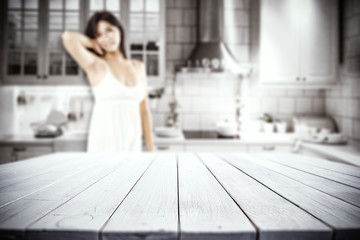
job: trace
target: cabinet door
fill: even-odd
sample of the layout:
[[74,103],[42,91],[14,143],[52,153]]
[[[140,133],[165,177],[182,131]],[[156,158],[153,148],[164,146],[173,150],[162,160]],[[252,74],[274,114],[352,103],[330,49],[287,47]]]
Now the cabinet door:
[[83,24],[81,20],[85,12],[80,10],[83,8],[83,1],[77,0],[52,0],[47,3],[48,10],[43,13],[45,24],[43,35],[44,35],[44,74],[48,83],[71,84],[86,84],[87,82],[81,69],[75,61],[65,50],[62,43],[61,34],[66,30],[78,32],[82,32]]
[[299,51],[300,45],[299,24],[299,13],[301,12],[298,7],[301,1],[297,0],[261,0],[260,19],[260,80],[265,83],[295,83],[299,82],[299,74],[300,68],[299,64],[300,58]]
[[219,145],[205,145],[201,144],[197,145],[195,144],[190,145],[188,144],[184,147],[186,148],[186,152],[246,152],[246,146],[244,145],[225,145],[227,144]]
[[41,75],[41,43],[40,30],[40,8],[38,0],[16,1],[8,0],[6,3],[6,22],[5,35],[4,60],[3,71],[5,75],[6,82],[10,84],[23,83],[28,83],[36,81],[40,81]]
[[52,147],[48,146],[28,146],[24,147],[18,146],[20,147],[15,147],[14,146],[13,151],[16,152],[17,160],[22,160],[39,156],[46,154],[49,154],[53,152],[52,149]]
[[318,84],[336,82],[337,66],[337,31],[336,2],[333,0],[301,0],[302,7],[301,28],[301,77],[303,82],[310,84]]
[[12,150],[12,147],[4,146],[0,146],[0,164],[2,164],[14,161],[15,160],[14,157]]

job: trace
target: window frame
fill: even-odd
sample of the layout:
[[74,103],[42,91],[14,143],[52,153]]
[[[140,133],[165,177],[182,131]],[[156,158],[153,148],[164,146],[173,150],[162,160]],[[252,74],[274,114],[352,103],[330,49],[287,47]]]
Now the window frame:
[[[8,51],[6,51],[8,33],[7,24],[7,17],[8,13],[7,4],[8,1],[0,1],[0,25],[0,29],[4,33],[0,40],[0,62],[2,66],[0,70],[0,85],[56,85],[70,85],[81,86],[88,85],[85,73],[80,69],[79,75],[70,76],[72,75],[49,76],[48,64],[49,54],[47,49],[49,32],[48,28],[49,24],[49,0],[38,0],[38,36],[39,46],[45,46],[37,49],[38,69],[38,74],[34,76],[18,75],[15,76],[7,75],[7,57]],[[166,0],[159,0],[159,13],[160,17],[159,22],[159,52],[157,53],[158,57],[158,76],[148,76],[147,78],[150,85],[161,85],[165,78],[165,44],[166,24],[165,20],[166,16]],[[130,44],[130,0],[118,0],[120,3],[120,20],[126,33],[126,50],[128,54],[128,57],[131,57]],[[81,8],[79,11],[79,31],[83,32],[90,13],[90,0],[79,0]],[[39,75],[47,75],[46,79],[36,77]],[[65,61],[63,61],[63,69],[65,66]]]

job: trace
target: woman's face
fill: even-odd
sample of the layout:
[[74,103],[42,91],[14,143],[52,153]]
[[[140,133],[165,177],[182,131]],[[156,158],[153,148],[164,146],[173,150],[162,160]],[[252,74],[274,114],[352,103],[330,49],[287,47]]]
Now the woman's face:
[[116,51],[119,49],[120,40],[120,33],[119,28],[115,26],[104,20],[100,20],[97,24],[96,35],[95,35],[97,43],[99,44],[101,48],[107,52],[111,52]]

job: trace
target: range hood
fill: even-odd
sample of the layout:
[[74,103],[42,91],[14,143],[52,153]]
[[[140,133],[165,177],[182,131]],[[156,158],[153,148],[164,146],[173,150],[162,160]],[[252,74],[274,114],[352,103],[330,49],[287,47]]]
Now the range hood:
[[197,42],[195,47],[187,61],[187,67],[206,68],[216,72],[223,72],[225,71],[236,72],[239,67],[237,60],[226,45],[223,37],[224,21],[223,0],[197,0]]

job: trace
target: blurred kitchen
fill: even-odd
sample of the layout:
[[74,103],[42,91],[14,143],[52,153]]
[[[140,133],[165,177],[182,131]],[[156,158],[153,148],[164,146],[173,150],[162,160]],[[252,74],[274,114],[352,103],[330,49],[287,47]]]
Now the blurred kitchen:
[[87,20],[96,11],[105,9],[114,13],[125,27],[128,55],[145,62],[149,85],[149,102],[153,117],[154,143],[157,151],[233,151],[254,152],[279,151],[320,156],[331,160],[360,165],[360,0],[354,0],[108,0],[9,0],[0,2],[1,61],[0,78],[0,164],[54,152],[69,151],[86,151],[87,131],[92,110],[93,100],[91,90],[84,74],[70,56],[65,53],[61,40],[61,34],[64,30],[83,31]]

